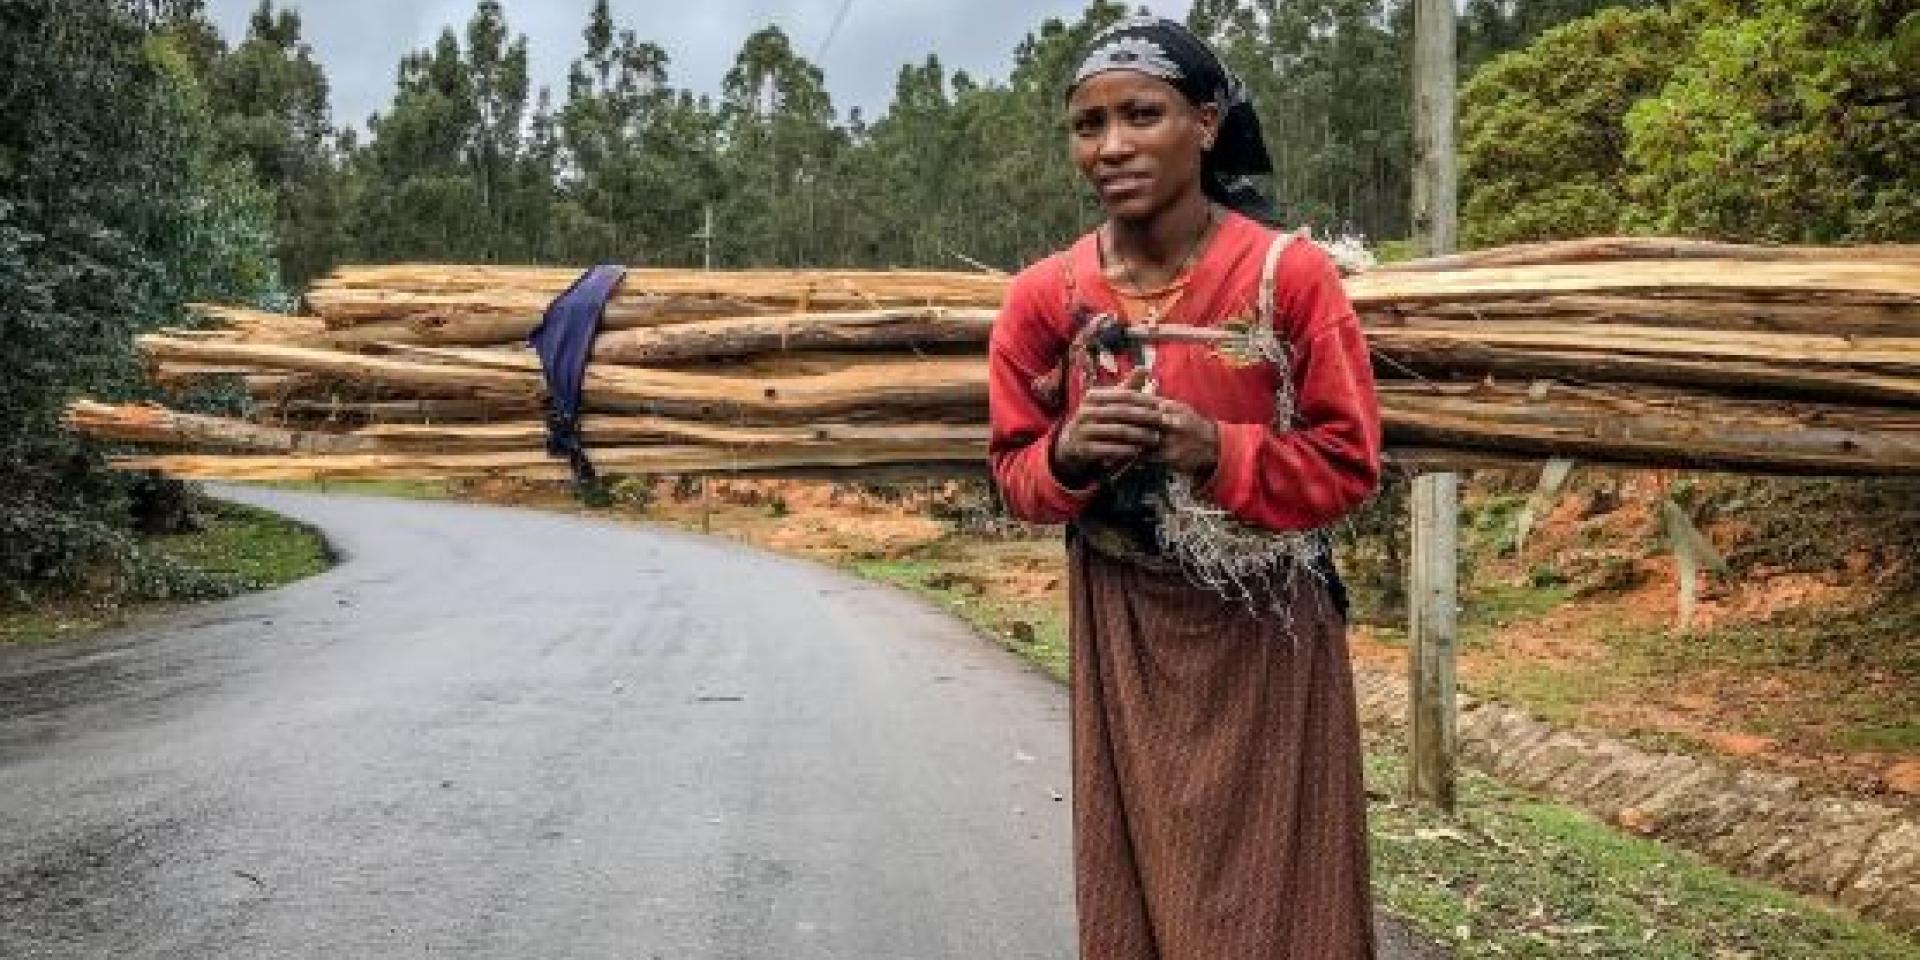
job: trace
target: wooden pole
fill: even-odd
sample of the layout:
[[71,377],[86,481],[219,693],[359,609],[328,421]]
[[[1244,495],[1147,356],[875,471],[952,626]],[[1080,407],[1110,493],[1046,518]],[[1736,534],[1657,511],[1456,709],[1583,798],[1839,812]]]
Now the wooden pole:
[[714,228],[713,205],[709,202],[705,207],[703,229],[694,237],[702,241],[703,249],[703,269],[710,272],[713,268],[713,242],[715,237]]
[[1455,802],[1456,654],[1458,474],[1438,473],[1418,477],[1412,490],[1413,550],[1409,603],[1411,647],[1410,790],[1415,799],[1451,811]]
[[[1457,585],[1458,476],[1449,472],[1418,476],[1413,483],[1412,554],[1409,637],[1411,682],[1409,792],[1415,801],[1451,811],[1455,801],[1456,699],[1455,685]],[[1455,78],[1455,11],[1452,0],[1416,0],[1414,94],[1416,169],[1413,186],[1414,224],[1429,257],[1452,254],[1456,247]]]
[[1455,13],[1452,0],[1416,0],[1414,81],[1416,175],[1413,182],[1413,216],[1416,233],[1423,240],[1427,257],[1454,254],[1457,243],[1457,172],[1454,129],[1456,110]]

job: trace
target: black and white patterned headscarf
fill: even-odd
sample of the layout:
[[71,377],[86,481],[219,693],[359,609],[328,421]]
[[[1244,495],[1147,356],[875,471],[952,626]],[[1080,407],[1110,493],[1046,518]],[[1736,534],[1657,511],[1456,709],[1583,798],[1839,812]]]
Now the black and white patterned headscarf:
[[1204,155],[1202,166],[1203,189],[1210,198],[1255,219],[1271,224],[1278,219],[1271,204],[1247,177],[1272,172],[1272,164],[1251,99],[1243,83],[1200,38],[1177,20],[1142,16],[1125,20],[1097,35],[1077,71],[1068,94],[1093,75],[1114,70],[1128,70],[1152,76],[1171,84],[1195,105],[1217,104],[1221,112],[1221,125],[1213,147]]

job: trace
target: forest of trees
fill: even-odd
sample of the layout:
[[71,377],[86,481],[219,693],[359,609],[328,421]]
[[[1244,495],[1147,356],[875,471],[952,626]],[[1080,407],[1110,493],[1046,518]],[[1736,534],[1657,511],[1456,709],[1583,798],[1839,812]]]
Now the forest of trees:
[[[358,132],[332,115],[327,77],[294,11],[263,0],[239,38],[223,38],[197,0],[0,0],[0,491],[0,604],[27,601],[39,585],[89,583],[163,591],[176,587],[141,563],[129,527],[150,510],[151,484],[107,475],[96,450],[58,429],[59,410],[76,393],[122,398],[142,393],[132,334],[185,320],[180,304],[199,299],[286,305],[305,283],[339,262],[409,260],[694,265],[706,251],[699,234],[711,210],[715,266],[1022,266],[1088,227],[1098,212],[1065,159],[1064,83],[1086,39],[1128,11],[1122,3],[1092,0],[1078,18],[1037,23],[1017,47],[1008,77],[979,77],[945,67],[934,51],[900,68],[892,102],[876,116],[836,109],[821,71],[772,25],[746,35],[716,97],[677,87],[670,52],[592,5],[563,90],[533,89],[527,47],[495,0],[396,65],[393,99]],[[1460,24],[1464,236],[1477,244],[1627,229],[1783,240],[1912,239],[1918,233],[1920,18],[1902,0],[1467,0]],[[1190,22],[1220,48],[1253,89],[1276,160],[1270,187],[1288,221],[1390,241],[1408,234],[1411,4],[1406,0],[1196,0]]]
[[[836,110],[823,75],[777,26],[746,35],[716,98],[676,87],[671,52],[615,22],[605,0],[592,6],[563,91],[531,87],[527,47],[496,0],[479,1],[469,21],[398,64],[394,97],[358,138],[329,118],[326,76],[303,40],[299,15],[263,0],[242,38],[228,49],[196,2],[173,3],[162,39],[182,50],[201,78],[225,157],[246,162],[277,198],[276,250],[288,283],[297,286],[333,262],[408,259],[696,264],[705,252],[699,235],[709,206],[715,218],[715,264],[964,265],[965,259],[1010,270],[1050,250],[1091,221],[1093,205],[1064,160],[1063,83],[1087,38],[1128,11],[1122,3],[1093,0],[1077,20],[1038,23],[1017,48],[1009,77],[985,79],[945,67],[935,52],[900,68],[892,101],[877,118]],[[1276,150],[1275,190],[1289,219],[1390,239],[1408,232],[1410,6],[1401,0],[1199,0],[1190,20],[1219,44],[1252,85]],[[1605,5],[1605,0],[1473,0],[1462,23],[1467,67]]]

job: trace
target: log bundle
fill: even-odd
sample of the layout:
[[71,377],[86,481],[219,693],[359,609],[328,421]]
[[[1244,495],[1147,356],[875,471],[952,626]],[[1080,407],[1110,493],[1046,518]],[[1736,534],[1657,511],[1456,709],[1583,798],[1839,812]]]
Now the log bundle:
[[[1550,457],[1770,473],[1920,475],[1920,247],[1764,248],[1668,239],[1600,238],[1503,248],[1376,269],[1346,281],[1373,350],[1389,446],[1417,465],[1502,463]],[[609,305],[588,372],[583,438],[602,473],[797,472],[876,469],[978,470],[986,437],[986,344],[1007,279],[996,275],[903,271],[693,271],[633,269]],[[139,344],[161,386],[234,380],[250,398],[245,417],[206,417],[154,407],[75,403],[68,416],[76,431],[145,448],[118,464],[200,478],[566,476],[565,463],[546,455],[540,363],[523,344],[548,302],[576,278],[572,269],[436,265],[345,267],[314,286],[299,317],[220,307],[201,308],[215,327],[142,336]]]

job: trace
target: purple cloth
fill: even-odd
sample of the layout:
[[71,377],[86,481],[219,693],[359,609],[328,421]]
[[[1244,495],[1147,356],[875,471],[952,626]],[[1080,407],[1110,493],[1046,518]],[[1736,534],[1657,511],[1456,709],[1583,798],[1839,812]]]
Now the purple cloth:
[[589,485],[596,480],[578,429],[583,405],[584,374],[606,305],[626,274],[624,265],[604,264],[590,268],[548,306],[541,323],[527,338],[540,357],[548,395],[548,452],[568,458],[578,484]]

